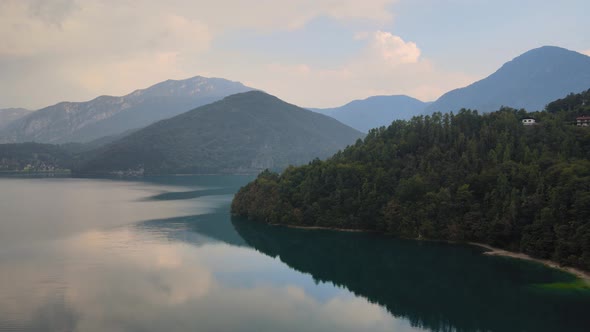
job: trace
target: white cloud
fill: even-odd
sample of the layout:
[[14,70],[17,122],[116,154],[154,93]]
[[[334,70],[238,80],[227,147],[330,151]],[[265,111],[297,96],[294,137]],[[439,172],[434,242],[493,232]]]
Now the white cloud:
[[[340,288],[329,286],[335,290],[316,294],[304,285],[313,283],[310,276],[295,272],[278,260],[261,254],[250,248],[236,247],[224,244],[195,242],[191,245],[175,241],[159,231],[152,234],[129,227],[84,232],[60,241],[58,245],[44,245],[27,249],[27,258],[3,262],[7,267],[2,281],[11,285],[0,299],[1,312],[17,312],[32,322],[44,313],[51,313],[34,326],[48,330],[112,331],[128,330],[159,331],[168,329],[172,326],[185,328],[194,327],[204,331],[291,331],[314,330],[363,331],[390,331],[407,332],[416,330],[407,319],[397,319],[381,306]],[[51,276],[51,283],[43,287],[31,287],[47,276]],[[121,248],[121,244],[134,243],[132,248]],[[116,255],[104,255],[115,250]],[[66,264],[52,264],[55,260]],[[70,321],[63,318],[76,317]],[[231,315],[220,315],[228,311]],[[55,320],[42,320],[48,317]]]
[[372,36],[370,46],[374,52],[389,64],[395,66],[395,65],[417,63],[419,59],[421,52],[420,50],[414,42],[406,42],[400,37],[387,32],[377,31]]
[[476,79],[465,74],[452,72],[439,68],[430,60],[422,56],[421,51],[416,43],[404,39],[389,32],[376,31],[356,33],[352,39],[366,41],[366,48],[342,66],[331,68],[315,67],[306,63],[292,64],[275,62],[260,69],[259,74],[249,81],[253,86],[257,86],[299,105],[310,107],[327,107],[341,105],[353,99],[359,99],[374,95],[404,94],[430,102],[449,90],[472,83]]
[[[271,54],[243,54],[215,48],[214,39],[219,35],[238,34],[245,29],[263,34],[269,31],[297,29],[313,18],[328,17],[339,20],[356,20],[381,25],[392,21],[391,5],[397,0],[371,0],[365,1],[345,0],[259,1],[223,0],[212,2],[181,0],[143,2],[112,0],[91,0],[85,1],[63,0],[49,1],[31,0],[25,1],[7,0],[0,3],[0,66],[6,69],[0,84],[0,107],[17,106],[40,107],[64,100],[87,100],[102,94],[121,95],[170,78],[177,79],[198,75],[222,77],[243,82],[251,86],[265,90],[289,101],[304,106],[325,107],[343,104],[351,100],[377,94],[406,94],[425,100],[432,100],[448,90],[471,82],[474,78],[458,73],[452,73],[439,69],[423,55],[418,43],[384,30],[359,32],[350,40],[365,43],[365,48],[356,54],[344,53],[330,65],[286,61]],[[30,89],[37,85],[44,89]]]
[[583,51],[580,52],[583,54],[590,56],[590,49]]
[[[3,79],[0,83],[0,107],[17,106],[36,108],[64,100],[86,100],[102,94],[121,95],[169,78],[183,78],[199,75],[223,76],[229,79],[253,80],[237,72],[220,75],[229,64],[220,59],[241,58],[240,54],[227,55],[212,48],[213,41],[218,35],[237,34],[247,29],[264,33],[279,30],[291,30],[301,27],[314,18],[327,17],[339,20],[356,20],[378,24],[391,23],[392,15],[388,7],[397,0],[323,0],[279,1],[259,0],[253,1],[231,0],[206,1],[184,0],[154,1],[105,0],[2,0],[0,4],[0,66],[3,70]],[[41,85],[44,89],[30,89]]]

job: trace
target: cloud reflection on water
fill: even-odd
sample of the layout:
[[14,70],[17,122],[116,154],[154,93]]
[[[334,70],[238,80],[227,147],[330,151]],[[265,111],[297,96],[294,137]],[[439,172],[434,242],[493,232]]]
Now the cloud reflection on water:
[[[319,299],[308,293],[297,281],[280,284],[271,272],[265,279],[265,271],[286,270],[282,273],[296,273],[300,279],[312,278],[294,272],[275,259],[261,255],[252,249],[236,247],[220,243],[206,243],[201,246],[194,246],[155,237],[150,234],[138,233],[134,227],[123,227],[104,231],[87,232],[67,240],[62,246],[47,251],[32,264],[13,264],[9,269],[16,275],[35,275],[33,270],[42,271],[61,285],[54,288],[43,285],[50,293],[24,297],[18,296],[40,280],[13,278],[9,297],[22,303],[0,301],[1,307],[18,305],[18,312],[31,312],[30,325],[43,328],[64,327],[82,331],[123,331],[134,330],[151,331],[196,329],[206,331],[268,331],[331,330],[346,331],[373,330],[416,331],[403,321],[397,321],[382,308],[363,299],[352,296],[342,289],[336,289],[331,298]],[[244,277],[257,279],[246,284],[225,283],[224,274],[240,275],[248,270],[258,270],[257,276],[245,273]],[[53,263],[61,258],[64,264],[58,266]]]

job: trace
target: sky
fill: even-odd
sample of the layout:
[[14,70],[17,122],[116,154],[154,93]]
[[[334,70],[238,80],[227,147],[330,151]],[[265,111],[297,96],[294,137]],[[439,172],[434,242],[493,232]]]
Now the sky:
[[101,95],[123,95],[168,79],[183,79],[195,76],[219,77],[241,82],[249,86],[263,90],[291,103],[306,107],[332,107],[374,95],[406,94],[424,101],[432,101],[447,91],[464,86],[490,75],[504,63],[531,49],[546,45],[559,46],[590,55],[590,22],[587,18],[590,8],[589,0],[389,0],[165,0],[0,0],[0,108],[15,107],[37,109],[63,101],[86,101]]

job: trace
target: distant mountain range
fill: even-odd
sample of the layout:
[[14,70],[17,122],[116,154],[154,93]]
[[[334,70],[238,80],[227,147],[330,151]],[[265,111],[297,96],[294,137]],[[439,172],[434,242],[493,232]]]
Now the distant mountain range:
[[580,53],[553,46],[545,46],[526,52],[507,63],[491,75],[466,87],[450,91],[442,96],[426,108],[424,114],[429,114],[437,111],[444,112],[457,111],[464,107],[482,112],[489,112],[497,110],[502,106],[507,106],[519,109],[523,108],[529,111],[541,110],[550,102],[571,93],[578,93],[590,88],[590,57]]
[[356,100],[340,107],[321,109],[312,109],[312,110],[332,117],[343,123],[363,132],[367,132],[371,129],[383,126],[388,126],[395,120],[401,119],[406,120],[420,114],[429,104],[408,96],[402,95],[394,95],[390,96],[375,96],[362,100]]
[[117,135],[126,131],[143,127],[162,119],[169,118],[192,109],[221,99],[229,95],[252,90],[253,89],[240,83],[218,78],[207,78],[199,76],[184,80],[168,80],[157,84],[145,89],[137,90],[125,96],[120,97],[102,96],[87,102],[64,102],[41,109],[8,124],[6,128],[0,131],[0,142],[7,143],[33,141],[43,143],[87,142],[106,136]]
[[[435,111],[446,112],[452,111],[456,112],[462,108],[476,109],[481,112],[495,111],[503,105],[533,111],[543,109],[547,103],[570,93],[577,93],[590,88],[590,57],[576,52],[553,46],[545,46],[526,52],[507,63],[490,76],[468,86],[448,92],[431,104],[403,95],[369,97],[363,100],[356,100],[340,107],[324,109],[311,109],[316,112],[330,116],[362,132],[367,132],[372,128],[390,125],[393,120],[407,119],[420,114],[430,114]],[[84,148],[111,141],[123,135],[140,129],[162,119],[170,118],[194,108],[214,102],[233,94],[254,90],[242,84],[219,78],[207,78],[199,76],[184,80],[168,80],[122,97],[102,96],[87,102],[64,102],[33,112],[22,109],[0,110],[0,143],[25,142],[29,141],[58,144],[71,142],[92,143]]]
[[19,119],[27,115],[31,114],[32,111],[22,108],[8,108],[6,109],[0,109],[0,129],[4,128],[5,127],[14,121]]
[[169,119],[163,120],[135,132],[98,150],[93,158],[84,163],[76,172],[86,174],[103,174],[107,173],[132,174],[185,173],[251,173],[266,169],[282,169],[291,164],[298,165],[307,163],[315,158],[325,158],[363,137],[362,133],[331,118],[287,103],[275,97],[259,91],[252,91],[244,93],[236,94]]
[[367,132],[372,128],[388,126],[395,120],[406,120],[417,115],[437,112],[456,112],[463,108],[473,109],[482,112],[493,112],[505,106],[532,111],[541,110],[550,102],[571,93],[578,93],[590,88],[590,56],[554,46],[544,46],[527,52],[506,63],[493,74],[466,87],[453,90],[445,94],[432,103],[426,103],[411,97],[402,95],[384,96],[376,96],[361,100],[355,100],[341,107],[311,110],[328,115],[362,132]]

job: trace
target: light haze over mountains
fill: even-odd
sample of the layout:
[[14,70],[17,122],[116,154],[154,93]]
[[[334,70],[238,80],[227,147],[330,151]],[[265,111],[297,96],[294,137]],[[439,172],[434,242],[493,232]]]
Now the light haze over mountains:
[[[312,110],[332,117],[362,132],[367,132],[372,128],[387,126],[394,120],[407,119],[420,114],[429,114],[436,111],[447,112],[456,112],[463,108],[475,109],[481,112],[489,112],[505,106],[533,111],[543,109],[546,103],[571,93],[577,93],[590,88],[590,56],[553,46],[544,46],[527,52],[506,63],[493,74],[466,87],[452,90],[430,104],[411,97],[402,95],[369,97],[363,100],[356,100],[340,107]],[[41,143],[92,142],[110,142],[127,134],[163,119],[170,118],[194,108],[216,101],[233,94],[252,90],[256,87],[247,87],[241,83],[219,78],[207,78],[199,76],[184,80],[168,80],[121,97],[102,96],[87,102],[64,102],[30,113],[21,109],[0,111],[0,142],[7,143],[33,141]]]
[[388,125],[393,121],[398,119],[409,120],[410,118],[423,112],[428,104],[417,99],[403,95],[394,95],[392,96],[376,96],[367,98],[363,100],[356,100],[340,107],[323,109],[313,109],[313,110],[332,117],[343,123],[363,132],[368,132],[370,129]]
[[9,108],[5,109],[0,109],[0,129],[4,128],[5,127],[12,122],[25,116],[31,113],[31,111],[23,108]]
[[491,75],[466,87],[453,90],[445,94],[428,106],[425,113],[458,111],[462,108],[468,108],[484,112],[497,111],[502,105],[518,109],[523,108],[529,111],[542,110],[547,103],[571,93],[578,93],[590,88],[590,57],[580,53],[553,46],[543,46],[529,51],[504,64],[501,68]]
[[88,142],[105,136],[116,135],[132,129],[138,129],[162,119],[169,118],[199,106],[211,103],[232,94],[248,91],[252,89],[240,83],[218,78],[208,78],[198,76],[184,80],[168,80],[154,85],[148,88],[137,90],[123,97],[101,96],[86,102],[62,102],[52,106],[46,107],[9,124],[4,130],[0,131],[0,142],[8,143],[34,141],[44,143]]
[[363,137],[362,133],[331,118],[293,105],[260,91],[250,91],[233,95],[216,102],[159,122],[133,133],[98,150],[95,157],[84,163],[78,172],[89,174],[106,174],[116,172],[137,172],[150,174],[173,173],[248,173],[261,171],[267,168],[279,170],[291,165],[305,164],[315,158],[326,158]]

